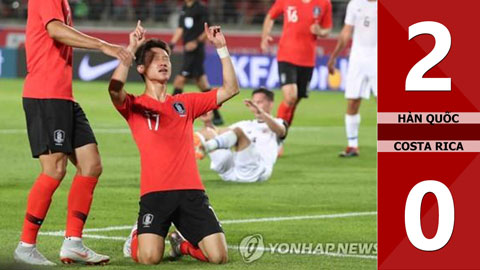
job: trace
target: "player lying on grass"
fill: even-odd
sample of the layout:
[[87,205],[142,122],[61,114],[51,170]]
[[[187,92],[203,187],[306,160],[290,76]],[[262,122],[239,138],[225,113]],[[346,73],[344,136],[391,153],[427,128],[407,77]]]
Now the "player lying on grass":
[[129,50],[135,53],[138,72],[145,81],[145,93],[139,96],[130,95],[123,89],[132,60],[122,62],[115,71],[110,82],[109,91],[113,104],[127,121],[140,153],[141,159],[141,194],[138,221],[124,247],[125,251],[136,261],[142,264],[157,264],[161,262],[164,252],[164,241],[172,222],[185,239],[177,232],[170,235],[172,247],[171,255],[176,256],[187,254],[199,260],[218,264],[227,262],[227,247],[224,234],[206,195],[197,168],[193,143],[193,121],[199,116],[218,107],[223,103],[239,93],[239,88],[233,66],[227,50],[225,39],[218,26],[209,27],[205,24],[204,29],[208,39],[216,48],[221,59],[223,76],[223,86],[204,93],[189,93],[172,96],[167,93],[167,83],[171,75],[170,50],[165,42],[153,39],[145,41],[145,31],[140,25],[130,35]]
[[218,130],[213,126],[210,113],[200,119],[205,122],[205,128],[195,133],[194,142],[196,149],[196,154],[197,158],[203,158],[206,151],[209,155],[211,160],[210,168],[218,173],[224,181],[247,182],[265,181],[271,176],[273,168],[277,158],[279,144],[286,138],[288,124],[282,119],[272,117],[271,113],[274,103],[274,93],[264,88],[260,88],[253,91],[251,100],[245,100],[244,103],[255,115],[256,120],[247,120],[238,122],[223,130]]

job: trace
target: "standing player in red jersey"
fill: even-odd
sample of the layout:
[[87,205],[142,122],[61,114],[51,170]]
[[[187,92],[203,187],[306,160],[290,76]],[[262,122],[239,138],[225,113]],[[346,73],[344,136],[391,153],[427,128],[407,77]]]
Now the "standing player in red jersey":
[[144,31],[140,26],[130,35],[130,44],[128,49],[135,53],[138,72],[146,82],[144,95],[136,96],[129,94],[123,89],[132,60],[122,62],[114,72],[109,88],[110,96],[115,107],[127,121],[140,153],[141,161],[141,189],[140,208],[137,223],[124,246],[124,254],[142,264],[157,264],[161,262],[164,252],[164,242],[172,221],[178,231],[169,235],[172,248],[171,255],[175,257],[185,254],[206,262],[219,264],[227,262],[227,247],[224,234],[206,195],[197,167],[193,142],[193,123],[196,118],[209,111],[218,108],[223,103],[239,93],[239,88],[233,65],[228,53],[225,39],[218,26],[210,27],[205,23],[206,38],[214,44],[221,59],[223,76],[223,86],[208,92],[179,94],[174,96],[167,94],[167,84],[171,74],[170,50],[165,42],[152,39],[145,42]]
[[318,37],[325,37],[329,34],[332,27],[332,9],[330,0],[276,0],[275,4],[271,8],[265,18],[263,26],[261,46],[263,52],[268,52],[269,48],[269,43],[273,40],[270,34],[275,19],[282,14],[284,15],[283,31],[280,39],[277,56],[279,76],[281,87],[284,97],[278,108],[277,117],[283,119],[290,125],[292,122],[296,107],[301,99],[308,97],[308,86],[311,79],[316,56],[316,41]]
[[72,28],[72,17],[70,8],[67,0],[28,0],[28,17],[26,29],[26,49],[28,73],[25,80],[23,95],[23,105],[26,117],[28,136],[33,157],[39,159],[42,169],[31,190],[28,199],[21,240],[14,253],[15,260],[22,263],[38,265],[55,265],[39,252],[36,247],[37,234],[50,206],[52,196],[65,175],[68,158],[75,165],[77,170],[69,194],[66,232],[60,255],[62,262],[67,263],[78,262],[92,264],[107,263],[110,257],[97,254],[83,245],[81,237],[84,225],[88,215],[92,201],[94,188],[102,171],[100,158],[94,134],[82,109],[74,100],[72,92],[72,47],[101,50],[105,54],[124,60],[128,58],[130,54],[126,49],[86,35]]

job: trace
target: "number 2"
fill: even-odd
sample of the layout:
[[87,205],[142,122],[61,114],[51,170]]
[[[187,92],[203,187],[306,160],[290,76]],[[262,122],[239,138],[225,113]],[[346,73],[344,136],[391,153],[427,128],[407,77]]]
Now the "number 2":
[[443,60],[449,53],[451,46],[451,36],[449,30],[443,25],[437,22],[429,21],[424,21],[411,25],[409,28],[409,41],[419,35],[426,34],[432,35],[435,39],[435,47],[430,53],[415,65],[413,67],[408,74],[406,80],[406,91],[451,91],[451,78],[423,78],[425,73]]

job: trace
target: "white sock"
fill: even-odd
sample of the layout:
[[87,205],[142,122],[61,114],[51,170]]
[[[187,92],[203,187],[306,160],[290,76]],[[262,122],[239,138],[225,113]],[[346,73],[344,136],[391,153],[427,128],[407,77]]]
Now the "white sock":
[[36,244],[31,244],[20,241],[20,245],[23,247],[34,247],[35,245]]
[[210,152],[217,149],[228,149],[234,146],[237,142],[237,137],[234,131],[230,130],[210,140],[205,143],[205,151]]
[[356,113],[358,114],[352,115],[345,114],[345,121],[346,133],[348,141],[348,146],[351,147],[358,147],[358,138],[359,128],[361,120],[360,114]]

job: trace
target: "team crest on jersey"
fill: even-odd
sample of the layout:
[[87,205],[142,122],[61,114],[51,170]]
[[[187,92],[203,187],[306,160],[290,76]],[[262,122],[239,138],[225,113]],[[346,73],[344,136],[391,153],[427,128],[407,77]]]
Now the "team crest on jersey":
[[152,214],[146,214],[143,216],[142,223],[143,227],[145,228],[149,228],[153,221],[154,217]]
[[194,19],[191,17],[185,17],[184,19],[184,23],[185,27],[189,29],[192,28],[194,23]]
[[55,143],[56,146],[63,146],[64,140],[65,142],[65,132],[62,130],[55,130],[53,135],[53,139]]
[[181,116],[179,117],[184,117],[186,115],[186,111],[185,106],[182,102],[176,101],[178,102],[173,103],[173,107],[176,112]]
[[321,8],[319,6],[315,6],[313,10],[313,15],[315,19],[318,19],[321,13]]

